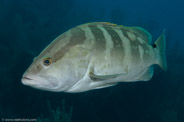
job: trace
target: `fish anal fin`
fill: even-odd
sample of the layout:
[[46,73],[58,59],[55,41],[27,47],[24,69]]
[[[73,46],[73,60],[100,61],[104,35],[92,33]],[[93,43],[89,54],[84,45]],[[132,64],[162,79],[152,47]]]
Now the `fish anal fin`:
[[154,70],[153,66],[150,66],[144,73],[141,77],[140,76],[138,80],[143,81],[148,81],[152,78]]

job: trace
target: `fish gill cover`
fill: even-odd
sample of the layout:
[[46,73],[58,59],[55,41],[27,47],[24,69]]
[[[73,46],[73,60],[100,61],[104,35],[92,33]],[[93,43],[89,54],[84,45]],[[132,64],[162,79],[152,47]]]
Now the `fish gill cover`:
[[[1,77],[0,84],[0,120],[17,119],[47,119],[52,118],[57,112],[61,113],[63,106],[62,101],[65,100],[66,115],[70,115],[71,107],[73,108],[71,121],[76,122],[99,122],[103,121],[110,122],[184,122],[184,80],[183,71],[184,67],[183,28],[184,15],[183,1],[179,0],[152,0],[148,1],[144,0],[119,0],[115,1],[111,0],[95,0],[91,1],[81,0],[46,0],[42,1],[34,0],[0,0],[0,53],[1,51],[0,70]],[[23,73],[32,61],[34,57],[56,37],[67,30],[77,25],[90,22],[96,22],[105,21],[127,26],[139,26],[144,28],[152,34],[153,40],[157,38],[164,29],[166,29],[166,54],[168,65],[168,69],[165,73],[158,68],[150,82],[122,83],[116,86],[98,90],[75,94],[45,92],[27,87],[22,85],[20,81]],[[49,110],[48,101],[52,107],[53,110]]]

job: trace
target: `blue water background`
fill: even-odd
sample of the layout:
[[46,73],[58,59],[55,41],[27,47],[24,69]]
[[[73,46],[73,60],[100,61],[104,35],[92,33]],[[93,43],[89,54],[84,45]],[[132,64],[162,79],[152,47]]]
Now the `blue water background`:
[[[51,115],[48,110],[48,100],[54,110],[58,107],[62,108],[62,100],[66,101],[66,109],[68,110],[70,106],[73,106],[73,111],[72,122],[184,122],[184,77],[183,73],[184,69],[184,41],[183,37],[184,33],[184,0],[90,0],[5,0],[0,0],[0,53],[1,51],[0,63],[0,118],[36,118],[41,116],[48,117]],[[166,29],[167,48],[166,53],[168,65],[168,70],[165,72],[156,66],[154,75],[150,82],[122,83],[116,86],[98,90],[74,94],[62,93],[55,93],[38,90],[22,85],[21,80],[22,75],[31,63],[34,57],[38,55],[43,48],[49,44],[52,40],[60,34],[73,27],[88,22],[94,22],[96,21],[105,21],[127,26],[140,26],[148,30],[153,35],[153,41],[157,39],[164,29]]]

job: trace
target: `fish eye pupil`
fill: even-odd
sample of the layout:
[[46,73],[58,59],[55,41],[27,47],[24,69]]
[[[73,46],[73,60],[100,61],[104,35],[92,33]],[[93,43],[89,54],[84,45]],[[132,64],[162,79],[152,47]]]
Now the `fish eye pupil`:
[[45,66],[49,66],[52,62],[50,58],[45,58],[47,59],[44,59],[43,63]]
[[45,64],[49,64],[49,60],[45,60],[44,62]]

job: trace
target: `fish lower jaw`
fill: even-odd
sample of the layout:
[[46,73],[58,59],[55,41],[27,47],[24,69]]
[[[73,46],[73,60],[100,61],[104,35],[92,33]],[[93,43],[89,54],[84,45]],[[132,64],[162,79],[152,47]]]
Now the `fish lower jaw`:
[[26,77],[23,77],[21,81],[22,83],[23,84],[28,86],[32,86],[39,85],[39,83],[38,83],[34,80],[30,78]]

